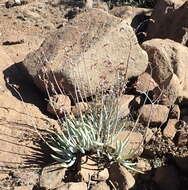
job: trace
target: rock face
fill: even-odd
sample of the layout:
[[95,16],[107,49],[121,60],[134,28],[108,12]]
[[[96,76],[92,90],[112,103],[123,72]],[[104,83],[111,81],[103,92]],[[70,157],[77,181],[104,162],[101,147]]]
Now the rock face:
[[140,121],[145,124],[149,124],[147,123],[150,122],[150,125],[161,124],[165,122],[166,122],[166,121],[168,117],[169,110],[166,106],[162,105],[156,105],[146,104],[148,105],[144,105],[139,111],[140,115]]
[[185,0],[178,0],[180,1],[174,0],[158,0],[154,10],[151,18],[155,21],[155,23],[151,23],[148,25],[148,29],[147,36],[148,34],[148,39],[156,38],[160,38],[164,39],[166,38],[171,39],[177,42],[179,42],[187,46],[188,46],[188,13],[187,15],[188,7],[188,2]]
[[155,87],[159,86],[157,84],[153,79],[149,73],[145,72],[139,76],[136,84],[136,90],[141,92],[145,92],[152,91]]
[[38,50],[33,53],[29,54],[23,63],[23,67],[29,74],[31,76],[38,87],[44,90],[44,74],[48,82],[48,88],[53,87],[57,89],[57,86],[54,77],[56,78],[60,88],[75,98],[75,87],[78,91],[78,93],[85,97],[95,94],[98,88],[108,88],[117,82],[117,71],[121,72],[122,76],[128,78],[139,75],[144,72],[148,64],[148,58],[146,52],[139,47],[136,37],[131,27],[126,22],[101,10],[93,9],[85,13],[79,15],[67,25],[59,31],[53,33],[46,39]]
[[[58,127],[58,123],[54,120],[49,118],[41,112],[39,108],[34,103],[38,105],[37,102],[41,101],[40,94],[30,85],[20,73],[19,69],[15,66],[11,59],[6,53],[2,47],[0,46],[0,87],[0,146],[1,150],[0,155],[1,168],[21,168],[21,166],[26,167],[32,165],[30,160],[35,160],[34,155],[41,154],[40,147],[34,142],[37,137],[35,127],[40,131],[43,130],[49,130],[53,125]],[[20,171],[13,171],[12,173],[16,178],[20,180],[21,187],[27,186],[32,188],[38,181],[39,175],[36,171],[32,170],[24,170]],[[11,93],[12,88],[8,89],[5,82],[4,78],[10,77],[10,83],[14,82],[20,86],[20,89],[18,89],[24,101],[33,102],[31,103],[26,103],[21,101],[16,95]],[[12,80],[11,76],[15,79],[19,78],[22,83],[20,85],[19,80]],[[36,160],[35,164],[38,165],[40,162]],[[5,177],[1,176],[1,181]],[[22,92],[27,90],[27,93]],[[5,178],[9,178],[9,175]],[[1,183],[0,185],[2,187],[3,187]]]
[[40,187],[42,187],[48,189],[53,189],[57,187],[62,185],[63,182],[61,181],[64,179],[66,170],[65,168],[62,168],[61,164],[56,164],[58,165],[53,166],[55,165],[45,167],[42,171],[40,178]]
[[147,52],[149,56],[149,60],[151,63],[150,70],[148,67],[148,69],[152,76],[154,80],[158,83],[160,90],[159,95],[162,91],[163,96],[161,96],[161,103],[169,105],[174,103],[178,96],[184,96],[186,93],[188,89],[188,85],[187,81],[188,77],[188,66],[187,62],[188,58],[188,48],[178,43],[171,40],[165,39],[166,40],[160,39],[155,39],[144,42],[142,46],[143,48]]

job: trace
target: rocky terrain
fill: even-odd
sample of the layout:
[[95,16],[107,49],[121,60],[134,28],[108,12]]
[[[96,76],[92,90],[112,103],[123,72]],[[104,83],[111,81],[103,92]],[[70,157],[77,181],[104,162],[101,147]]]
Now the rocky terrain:
[[[140,8],[128,6],[106,8],[107,4],[96,5],[93,9],[85,9],[83,2],[56,0],[49,1],[43,0],[28,0],[18,4],[13,1],[1,1],[0,6],[0,171],[0,190],[81,190],[94,189],[109,190],[113,189],[122,190],[188,190],[188,184],[188,49],[188,21],[187,17],[188,7],[188,0],[157,0],[155,8]],[[140,172],[133,172],[128,170],[120,164],[114,163],[101,169],[96,161],[86,157],[80,158],[83,163],[80,167],[62,168],[60,164],[55,164],[50,155],[52,151],[43,141],[39,134],[45,135],[52,131],[60,130],[57,116],[63,118],[65,112],[77,116],[79,115],[79,111],[86,112],[92,104],[92,98],[101,93],[101,89],[107,92],[114,86],[118,88],[122,87],[122,95],[115,98],[119,109],[117,117],[122,122],[127,122],[127,129],[118,135],[118,140],[124,138],[135,125],[134,130],[130,136],[128,146],[123,150],[125,154],[131,150],[135,150],[131,158]]]

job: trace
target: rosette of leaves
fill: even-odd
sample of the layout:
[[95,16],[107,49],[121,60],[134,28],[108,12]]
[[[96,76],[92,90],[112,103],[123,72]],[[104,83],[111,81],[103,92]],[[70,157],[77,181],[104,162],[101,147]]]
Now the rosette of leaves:
[[[92,152],[97,154],[99,158],[103,157],[107,158],[109,162],[117,162],[128,168],[138,172],[140,172],[134,168],[135,163],[131,163],[131,153],[125,156],[123,152],[126,148],[129,142],[129,136],[125,137],[125,139],[121,141],[117,140],[118,133],[124,129],[125,124],[118,122],[117,109],[116,107],[108,107],[103,104],[103,105],[95,109],[91,112],[86,114],[82,114],[80,118],[68,118],[67,116],[62,124],[64,128],[61,133],[52,135],[48,141],[49,147],[53,150],[54,154],[51,155],[56,161],[62,163],[62,167],[69,167],[75,164],[76,160],[83,155],[87,155]],[[115,142],[115,148],[111,148],[111,144]]]

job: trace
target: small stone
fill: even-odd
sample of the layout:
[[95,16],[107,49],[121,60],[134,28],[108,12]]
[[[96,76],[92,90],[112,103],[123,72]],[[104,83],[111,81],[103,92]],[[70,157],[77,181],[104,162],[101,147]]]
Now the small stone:
[[48,189],[52,189],[56,188],[62,184],[62,181],[64,178],[66,170],[66,168],[62,168],[61,164],[58,164],[54,165],[45,167],[42,171],[42,173],[40,177],[40,187],[42,187]]
[[149,160],[143,159],[139,159],[136,166],[137,169],[143,172],[150,171],[152,168],[149,162],[147,161]]
[[77,173],[81,176],[81,180],[84,182],[88,182],[90,179],[90,177],[95,176],[97,176],[98,172],[100,171],[98,167],[98,164],[93,160],[84,156],[83,158],[82,156],[81,162],[84,164],[81,164],[81,168],[79,172]]
[[49,102],[47,108],[48,112],[49,112],[55,115],[61,116],[65,114],[66,113],[70,113],[71,111],[71,101],[69,97],[65,95],[59,94],[61,95],[55,95],[49,98]]
[[132,106],[135,110],[140,108],[142,105],[142,100],[140,96],[138,96],[134,98],[133,102],[131,102],[132,104],[131,103]]
[[156,87],[158,86],[156,82],[154,80],[149,73],[145,72],[139,76],[136,84],[136,90],[142,92],[146,92],[151,91]]
[[106,181],[109,177],[109,173],[107,168],[103,168],[105,169],[99,171],[96,176],[95,174],[92,178],[92,180],[101,181]]
[[79,116],[80,115],[80,111],[81,113],[87,111],[89,109],[89,105],[85,102],[78,102],[80,103],[76,103],[75,106],[72,106],[72,112],[75,116]]
[[154,104],[153,105],[151,104],[147,104],[143,105],[139,111],[140,115],[140,121],[145,124],[149,124],[147,123],[150,122],[150,125],[155,126],[156,124],[160,124],[159,125],[166,122],[167,118],[168,118],[169,110],[167,106]]
[[119,97],[117,101],[118,107],[119,105],[118,110],[118,116],[119,118],[123,118],[127,116],[130,112],[130,110],[129,106],[130,102],[134,99],[134,96],[132,95],[123,95]]
[[127,190],[133,187],[135,183],[135,180],[131,173],[124,167],[120,165],[117,163],[113,163],[109,169],[110,178],[109,178],[113,184],[116,188],[116,189]]
[[176,119],[169,119],[169,120],[166,126],[163,131],[163,135],[168,138],[173,139],[174,138],[177,131],[176,126],[178,122],[178,120]]
[[140,8],[133,6],[114,6],[114,8],[110,10],[110,13],[117,17],[119,17],[126,21],[129,24],[134,28],[136,28],[140,25],[138,24],[143,22],[147,19],[148,18],[146,17],[151,16],[151,11],[147,8],[148,9],[144,8]]
[[145,137],[145,143],[147,143],[151,140],[154,135],[152,130],[148,127],[147,126]]

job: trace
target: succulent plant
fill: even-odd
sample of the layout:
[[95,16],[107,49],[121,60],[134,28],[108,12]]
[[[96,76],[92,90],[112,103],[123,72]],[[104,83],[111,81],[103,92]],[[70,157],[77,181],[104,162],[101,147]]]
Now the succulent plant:
[[[131,160],[126,160],[126,158],[132,157],[128,154],[125,159],[124,151],[129,142],[129,136],[121,141],[117,140],[118,133],[124,129],[125,124],[118,122],[116,106],[114,107],[110,104],[110,108],[104,104],[98,108],[92,109],[92,112],[84,114],[82,114],[80,118],[72,118],[66,117],[62,124],[64,128],[61,133],[52,135],[48,140],[49,147],[55,152],[51,155],[56,161],[62,163],[62,167],[69,167],[73,165],[76,161],[79,156],[85,155],[91,152],[97,153],[98,157],[102,156],[107,157],[109,162],[118,162],[127,168],[137,171],[134,167],[135,163],[132,163]],[[115,143],[115,149],[111,148],[112,143]]]

